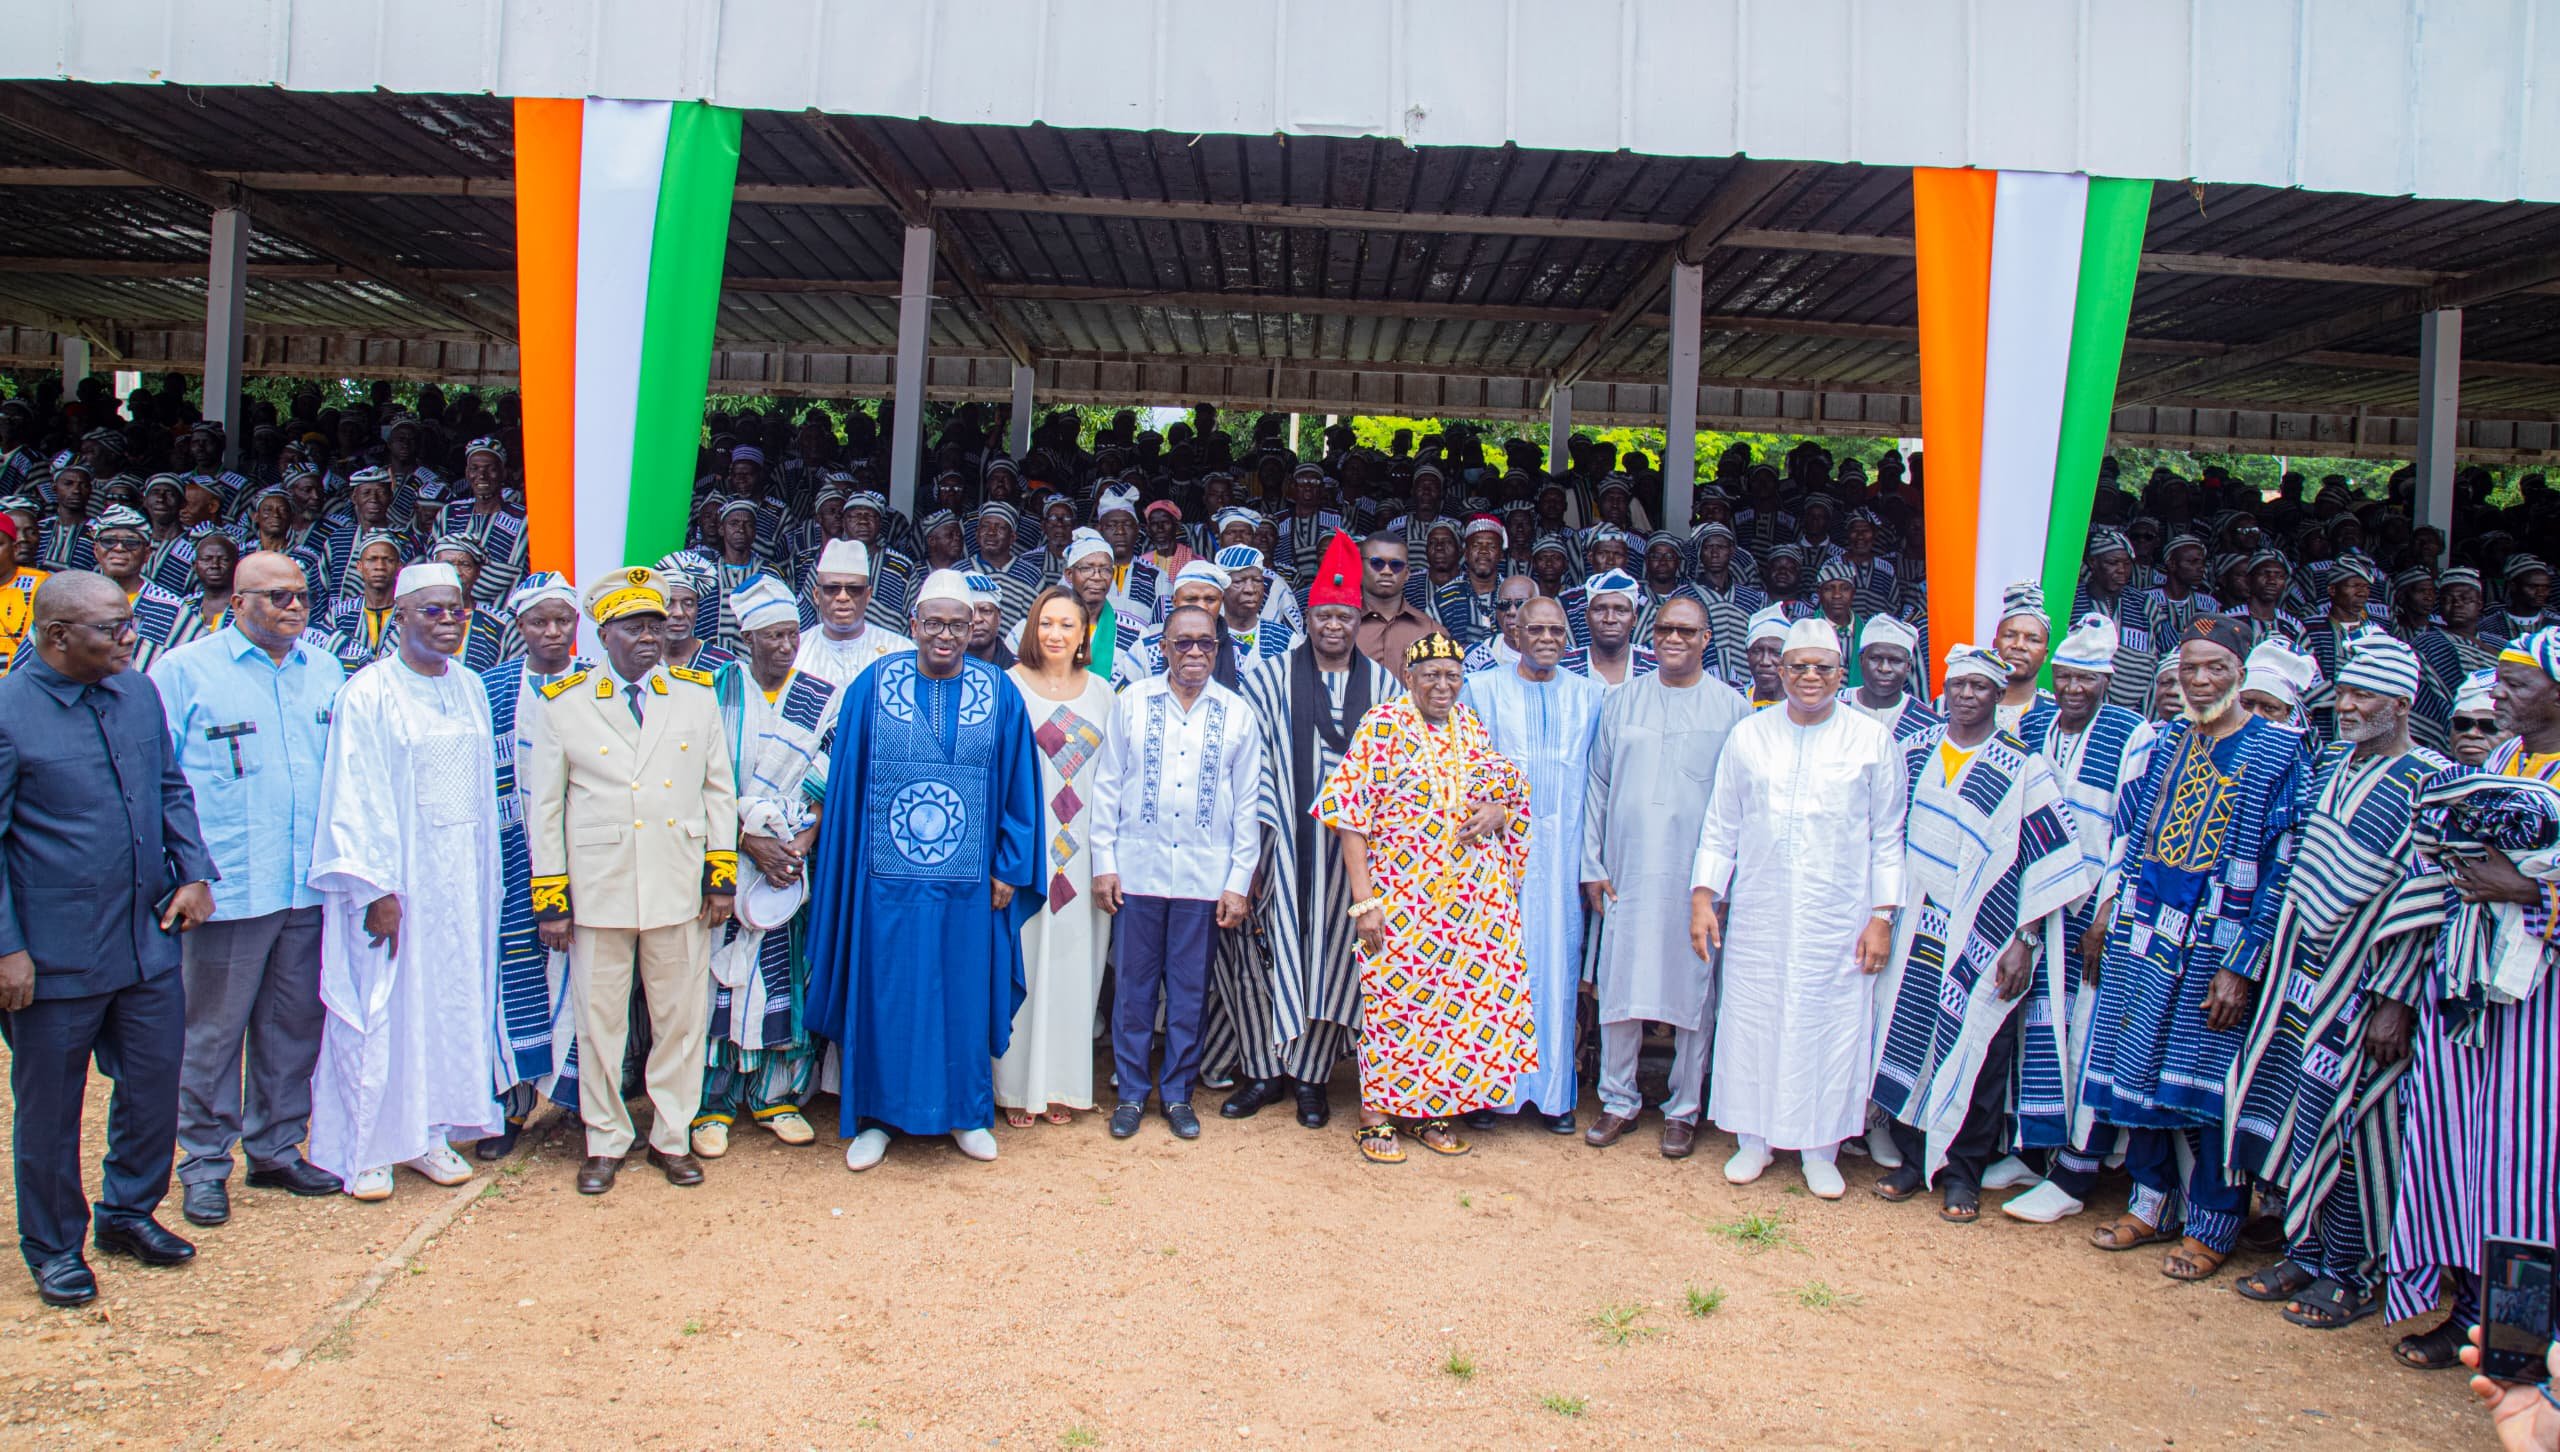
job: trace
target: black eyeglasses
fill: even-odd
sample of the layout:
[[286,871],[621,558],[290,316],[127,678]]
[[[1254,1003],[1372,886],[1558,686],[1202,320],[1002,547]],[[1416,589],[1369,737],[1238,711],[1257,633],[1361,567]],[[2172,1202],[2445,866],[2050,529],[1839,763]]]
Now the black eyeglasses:
[[276,588],[260,590],[236,590],[234,595],[251,598],[264,599],[275,609],[285,610],[304,603],[311,597],[311,591],[303,588]]
[[2451,718],[2451,729],[2457,733],[2493,733],[2497,728],[2495,717],[2481,718],[2456,715]]
[[930,637],[936,638],[965,636],[969,632],[972,622],[968,620],[950,621],[919,619],[915,622],[915,633],[918,639]]
[[432,623],[465,620],[470,613],[467,607],[437,603],[423,603],[415,608],[420,619]]
[[1837,673],[1842,669],[1839,665],[1813,662],[1782,663],[1781,669],[1787,674],[1800,677],[1819,677]]
[[126,615],[99,621],[73,621],[64,623],[93,630],[111,640],[119,640],[134,637],[138,632],[132,616]]
[[1409,560],[1379,558],[1366,561],[1367,568],[1381,572],[1402,572],[1409,570]]

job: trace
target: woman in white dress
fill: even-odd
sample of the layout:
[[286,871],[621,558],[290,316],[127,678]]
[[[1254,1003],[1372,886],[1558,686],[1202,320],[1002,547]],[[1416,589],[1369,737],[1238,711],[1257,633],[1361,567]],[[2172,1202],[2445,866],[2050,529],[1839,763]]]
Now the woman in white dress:
[[1110,683],[1090,670],[1087,615],[1073,591],[1055,585],[1043,591],[1026,617],[1010,676],[1023,696],[1039,752],[1049,872],[1043,905],[1022,928],[1026,997],[1014,1020],[1010,1048],[995,1064],[995,1099],[1014,1128],[1028,1127],[1037,1114],[1056,1126],[1072,1123],[1074,1110],[1092,1108],[1095,1015],[1109,936],[1090,891],[1088,780],[1110,720],[1114,696]]

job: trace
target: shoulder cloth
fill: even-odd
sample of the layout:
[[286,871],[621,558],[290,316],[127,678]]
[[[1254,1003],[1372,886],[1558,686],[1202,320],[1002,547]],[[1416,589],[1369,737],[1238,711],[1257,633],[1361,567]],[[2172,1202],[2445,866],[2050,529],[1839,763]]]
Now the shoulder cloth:
[[587,678],[588,672],[580,669],[556,681],[543,685],[539,689],[545,699],[556,699],[570,689],[578,685]]
[[715,683],[713,673],[699,669],[682,667],[669,667],[666,672],[677,679],[689,682],[699,686],[712,687]]

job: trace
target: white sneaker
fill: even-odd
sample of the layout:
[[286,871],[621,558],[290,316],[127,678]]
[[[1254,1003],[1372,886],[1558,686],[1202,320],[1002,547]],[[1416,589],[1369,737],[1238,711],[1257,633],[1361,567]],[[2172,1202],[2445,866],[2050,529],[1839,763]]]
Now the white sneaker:
[[1838,1200],[1844,1195],[1846,1187],[1845,1181],[1834,1160],[1807,1158],[1803,1159],[1801,1168],[1806,1185],[1813,1195],[1824,1200]]
[[2083,1202],[2049,1180],[2042,1180],[2023,1193],[2007,1200],[2001,1207],[2004,1214],[2028,1223],[2049,1224],[2081,1213],[2085,1207]]
[[472,1167],[446,1143],[439,1139],[425,1154],[406,1162],[406,1166],[430,1181],[441,1186],[458,1186],[470,1181],[474,1174]]
[[1864,1141],[1868,1154],[1879,1167],[1890,1170],[1900,1168],[1904,1163],[1903,1158],[1894,1142],[1887,1123],[1879,1119],[1866,1133]]
[[347,1184],[346,1191],[351,1197],[364,1202],[376,1202],[388,1199],[393,1191],[392,1171],[388,1166],[359,1171]]
[[730,1127],[721,1121],[711,1120],[693,1127],[690,1133],[690,1144],[693,1155],[703,1159],[716,1159],[726,1154],[730,1141]]
[[1724,1166],[1723,1175],[1729,1183],[1739,1185],[1752,1183],[1762,1176],[1771,1161],[1771,1154],[1767,1149],[1746,1147],[1737,1150]]
[[868,1170],[878,1165],[884,1159],[889,1147],[890,1137],[887,1131],[871,1127],[860,1132],[848,1143],[845,1155],[847,1169],[857,1172]]
[[2041,1177],[2016,1156],[2004,1156],[1985,1171],[1980,1188],[1987,1190],[2007,1189],[2036,1183]]
[[951,1138],[964,1155],[981,1162],[993,1161],[998,1155],[998,1143],[989,1128],[975,1128],[954,1131]]

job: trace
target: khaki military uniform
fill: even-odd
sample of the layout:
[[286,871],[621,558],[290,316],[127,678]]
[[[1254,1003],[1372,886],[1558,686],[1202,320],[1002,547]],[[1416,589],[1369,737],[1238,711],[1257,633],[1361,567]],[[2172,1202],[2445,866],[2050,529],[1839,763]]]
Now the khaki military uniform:
[[[727,738],[710,673],[662,665],[626,691],[601,667],[581,671],[543,688],[539,705],[528,706],[526,779],[532,904],[537,921],[571,921],[570,972],[584,1090],[580,1097],[589,1155],[621,1158],[635,1143],[634,1122],[615,1081],[624,1058],[635,960],[652,1033],[645,1083],[655,1114],[650,1143],[664,1155],[686,1154],[702,1087],[710,1000],[709,931],[698,918],[705,894],[735,891],[738,806]],[[640,696],[641,718],[633,717],[631,694]]]

